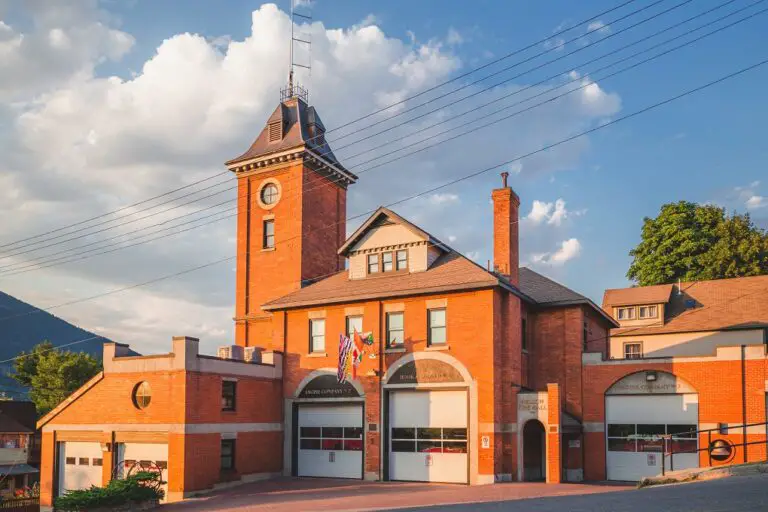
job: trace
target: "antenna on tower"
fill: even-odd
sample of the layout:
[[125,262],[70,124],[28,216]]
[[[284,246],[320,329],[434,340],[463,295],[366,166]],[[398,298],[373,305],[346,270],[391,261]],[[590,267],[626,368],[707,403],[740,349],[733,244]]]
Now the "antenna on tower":
[[[305,0],[291,0],[291,10],[290,14],[291,28],[290,55],[288,83],[287,87],[281,90],[281,102],[296,97],[300,98],[308,103],[308,93],[307,89],[301,86],[295,78],[295,67],[306,69],[311,74],[311,33],[296,34],[295,30],[297,17],[299,21],[306,20],[311,23],[312,19],[311,13],[307,12],[297,12],[296,7],[301,6],[308,8],[311,6],[311,1]],[[308,48],[310,57],[307,64],[296,62],[294,44],[300,43]]]

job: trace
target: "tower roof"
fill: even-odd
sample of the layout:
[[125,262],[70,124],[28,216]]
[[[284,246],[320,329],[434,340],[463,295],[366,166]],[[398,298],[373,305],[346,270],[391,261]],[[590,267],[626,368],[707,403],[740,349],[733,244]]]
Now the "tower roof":
[[350,174],[341,164],[333,153],[325,138],[325,128],[315,108],[309,105],[302,99],[298,97],[292,97],[280,103],[273,112],[259,135],[245,153],[231,160],[227,161],[225,165],[229,167],[276,153],[295,148],[304,147],[336,167]]

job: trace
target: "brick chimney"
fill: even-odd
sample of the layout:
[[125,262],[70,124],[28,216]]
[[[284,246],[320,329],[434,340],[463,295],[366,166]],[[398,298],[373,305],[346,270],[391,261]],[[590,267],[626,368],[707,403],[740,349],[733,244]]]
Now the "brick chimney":
[[494,257],[493,264],[496,271],[506,276],[515,286],[519,285],[519,236],[518,221],[520,200],[516,193],[507,185],[508,172],[501,172],[502,188],[493,190],[492,195],[494,214],[494,234],[493,245]]

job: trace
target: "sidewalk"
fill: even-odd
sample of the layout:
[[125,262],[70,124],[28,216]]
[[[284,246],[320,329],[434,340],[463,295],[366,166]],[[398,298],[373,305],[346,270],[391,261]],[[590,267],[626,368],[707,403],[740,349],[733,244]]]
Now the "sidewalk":
[[506,501],[540,497],[589,494],[623,491],[634,488],[626,485],[594,484],[504,483],[492,485],[471,487],[460,485],[389,482],[366,482],[343,480],[315,479],[282,479],[270,481],[247,484],[178,503],[161,506],[162,512],[214,511],[218,512],[239,511],[295,512],[332,510],[337,512],[348,511],[381,510],[434,505]]

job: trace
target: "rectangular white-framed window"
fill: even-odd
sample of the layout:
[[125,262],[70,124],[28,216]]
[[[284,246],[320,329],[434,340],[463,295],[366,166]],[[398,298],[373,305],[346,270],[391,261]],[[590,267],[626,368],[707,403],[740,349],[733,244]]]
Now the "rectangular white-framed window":
[[379,272],[379,254],[369,254],[367,257],[367,266],[368,274],[374,274]]
[[273,219],[263,220],[263,249],[270,249],[275,247],[275,228]]
[[655,305],[650,305],[646,306],[639,306],[639,319],[648,319],[657,318],[658,314],[658,307]]
[[346,333],[351,339],[355,332],[362,333],[363,325],[363,317],[358,315],[354,316],[346,316]]
[[393,257],[393,252],[385,252],[381,254],[382,258],[382,272],[390,272],[394,270]]
[[439,309],[428,309],[428,345],[441,345],[446,343],[446,311],[443,307]]
[[642,342],[633,342],[629,343],[624,343],[624,359],[640,359],[643,357],[642,348]]
[[310,319],[310,353],[321,353],[325,352],[325,319]]
[[617,316],[618,320],[631,320],[635,319],[635,307],[622,307],[617,309]]
[[396,271],[408,270],[408,250],[397,250],[396,253]]
[[387,342],[387,346],[391,347],[400,346],[404,343],[404,312],[388,312],[386,316]]

